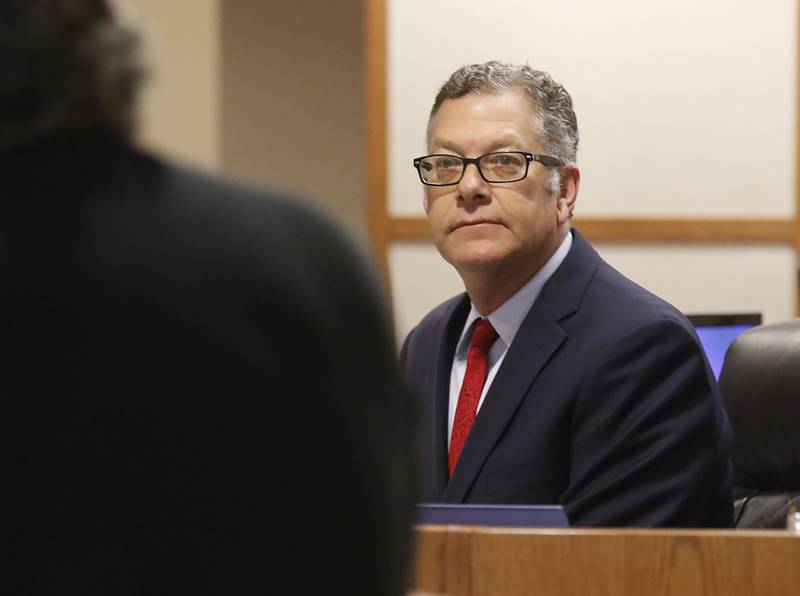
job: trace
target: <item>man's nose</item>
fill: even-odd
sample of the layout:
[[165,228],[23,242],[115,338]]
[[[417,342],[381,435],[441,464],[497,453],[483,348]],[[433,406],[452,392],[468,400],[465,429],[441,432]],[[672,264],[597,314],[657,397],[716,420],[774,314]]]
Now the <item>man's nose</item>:
[[490,192],[490,188],[479,172],[477,164],[470,162],[466,167],[458,186],[460,196],[464,201],[469,202],[488,198]]

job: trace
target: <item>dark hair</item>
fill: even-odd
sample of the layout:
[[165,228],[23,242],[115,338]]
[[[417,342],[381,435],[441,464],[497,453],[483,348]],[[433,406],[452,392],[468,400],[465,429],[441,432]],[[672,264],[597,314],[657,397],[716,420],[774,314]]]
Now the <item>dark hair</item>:
[[6,147],[64,133],[81,133],[99,130],[129,135],[133,130],[135,99],[144,74],[138,57],[139,40],[137,34],[116,20],[107,0],[1,0],[0,5],[0,147]]
[[536,129],[541,143],[548,152],[568,162],[575,162],[576,158],[579,138],[577,122],[570,94],[546,72],[535,70],[527,65],[517,65],[494,61],[464,66],[454,72],[439,90],[430,113],[430,123],[444,101],[475,93],[498,94],[509,91],[518,91],[531,102],[537,118]]

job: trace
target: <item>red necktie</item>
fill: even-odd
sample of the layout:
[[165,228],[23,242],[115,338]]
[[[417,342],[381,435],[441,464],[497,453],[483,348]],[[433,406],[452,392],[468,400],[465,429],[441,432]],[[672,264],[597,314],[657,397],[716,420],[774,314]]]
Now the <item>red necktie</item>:
[[451,476],[458,460],[476,415],[477,408],[486,378],[488,366],[488,351],[498,336],[488,319],[480,319],[474,327],[467,357],[467,368],[459,395],[452,432],[448,460],[448,469]]

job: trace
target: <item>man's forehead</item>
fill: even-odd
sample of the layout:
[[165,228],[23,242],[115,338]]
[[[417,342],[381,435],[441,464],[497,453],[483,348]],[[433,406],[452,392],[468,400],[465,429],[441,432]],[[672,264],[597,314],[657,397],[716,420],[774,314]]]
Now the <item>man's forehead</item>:
[[[482,135],[480,139],[483,143],[484,148],[488,151],[512,147],[518,149],[526,145],[530,142],[521,136],[507,131],[506,134],[497,134],[499,135],[488,134]],[[437,135],[430,140],[429,144],[432,146],[455,150],[460,149],[458,139],[450,138],[446,136]]]
[[444,100],[430,120],[432,121],[443,112],[449,112],[455,107],[472,106],[473,110],[490,114],[504,111],[513,110],[520,119],[536,118],[537,114],[536,106],[529,97],[523,91],[512,89],[497,92],[483,91],[478,91],[466,94],[459,97]]
[[460,143],[479,141],[491,150],[495,148],[528,146],[532,141],[538,143],[536,112],[530,101],[517,92],[510,91],[496,94],[476,93],[470,94],[454,99],[445,100],[429,122],[427,132],[428,147],[437,147],[457,149]]

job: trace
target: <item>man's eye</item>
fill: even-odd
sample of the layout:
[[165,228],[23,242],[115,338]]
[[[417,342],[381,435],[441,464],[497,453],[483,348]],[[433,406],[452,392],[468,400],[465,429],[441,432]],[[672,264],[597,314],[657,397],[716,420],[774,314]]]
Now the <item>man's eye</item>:
[[458,160],[450,158],[442,158],[437,161],[437,167],[446,169],[453,168],[458,166]]
[[512,155],[498,154],[490,157],[490,164],[494,166],[511,166],[516,167],[521,165],[521,161],[518,156]]

